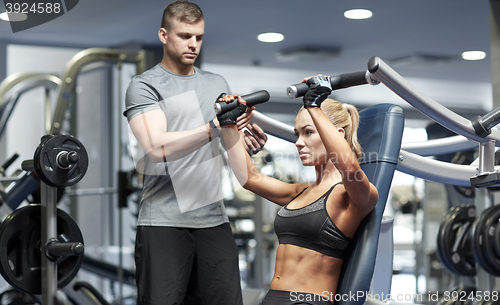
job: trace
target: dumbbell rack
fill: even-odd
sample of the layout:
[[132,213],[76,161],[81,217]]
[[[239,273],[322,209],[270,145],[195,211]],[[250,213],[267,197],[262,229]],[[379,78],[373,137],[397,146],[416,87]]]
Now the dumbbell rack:
[[41,181],[41,213],[42,217],[41,240],[41,267],[42,305],[51,305],[61,303],[57,301],[58,279],[58,259],[64,256],[81,256],[85,250],[82,242],[62,242],[58,240],[58,230],[57,187],[67,187],[73,185],[81,180],[86,172],[88,164],[88,157],[84,146],[76,139],[67,135],[48,135],[41,138],[41,143],[35,151],[34,159],[22,162],[22,168],[26,171],[35,172]]
[[[476,195],[475,199],[476,215],[480,215],[485,210],[493,205],[491,193],[487,187],[500,184],[500,173],[495,170],[495,142],[490,140],[479,144],[479,157],[478,174],[470,178],[471,186],[476,187]],[[478,116],[471,122],[476,134],[484,138],[490,133],[492,128],[500,122],[500,106],[482,117]],[[485,291],[492,291],[495,287],[495,280],[493,276],[481,268],[478,268],[476,278],[476,287],[480,287]]]

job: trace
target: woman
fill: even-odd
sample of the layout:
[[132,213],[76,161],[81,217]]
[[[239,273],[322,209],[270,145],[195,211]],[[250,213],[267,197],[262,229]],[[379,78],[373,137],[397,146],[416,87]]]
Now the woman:
[[[219,120],[226,145],[232,169],[243,187],[283,207],[279,211],[275,221],[275,229],[280,243],[277,250],[275,273],[270,286],[270,290],[263,301],[262,305],[315,304],[332,304],[334,300],[343,261],[343,253],[363,218],[375,207],[378,199],[378,193],[374,185],[369,182],[358,162],[361,155],[361,149],[356,136],[360,116],[354,106],[340,103],[327,98],[331,91],[329,77],[317,76],[302,81],[308,83],[309,89],[303,99],[304,105],[298,112],[295,122],[296,146],[303,166],[315,166],[316,181],[312,183],[289,184],[259,173],[244,148],[234,122],[238,114],[245,110],[244,102],[240,97],[229,96],[221,99],[228,102],[238,98],[240,105],[230,113],[220,116]],[[249,126],[250,131],[257,127]]]

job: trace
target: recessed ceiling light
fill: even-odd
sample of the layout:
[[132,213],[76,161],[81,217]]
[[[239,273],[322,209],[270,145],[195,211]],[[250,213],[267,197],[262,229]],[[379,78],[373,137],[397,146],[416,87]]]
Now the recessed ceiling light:
[[486,53],[482,51],[467,51],[462,53],[462,58],[465,60],[481,60],[485,58],[486,57]]
[[280,33],[275,33],[269,32],[271,33],[263,33],[258,35],[258,40],[262,42],[279,42],[283,40],[284,38],[284,36]]
[[27,19],[27,14],[23,13],[11,13],[3,12],[1,13],[0,14],[0,19],[6,21],[23,21]]
[[371,17],[372,17],[372,13],[370,10],[364,9],[352,9],[344,12],[344,16],[349,19],[367,19]]

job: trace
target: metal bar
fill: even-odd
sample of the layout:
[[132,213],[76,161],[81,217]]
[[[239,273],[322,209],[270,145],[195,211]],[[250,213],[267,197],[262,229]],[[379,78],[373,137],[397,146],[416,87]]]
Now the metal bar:
[[16,73],[5,79],[0,85],[0,108],[2,110],[0,117],[0,136],[2,135],[6,127],[9,118],[20,96],[25,92],[34,88],[42,86],[46,88],[46,90],[55,90],[61,85],[61,80],[57,77],[53,75],[45,74],[21,73]]
[[[432,181],[447,184],[463,186],[470,186],[470,178],[477,174],[476,168],[469,165],[463,165],[453,164],[446,162],[439,161],[424,157],[401,150],[400,153],[400,159],[395,169],[413,176]],[[500,169],[500,166],[496,168]]]
[[481,118],[482,125],[483,125],[485,129],[489,130],[500,122],[500,107],[498,107],[493,110],[489,112]]
[[103,187],[101,188],[94,188],[78,189],[74,189],[67,192],[65,193],[71,196],[76,196],[97,195],[101,195],[106,194],[115,193],[119,190],[116,188]]
[[[424,157],[426,155],[436,155],[440,152],[443,153],[460,151],[477,147],[478,143],[475,141],[471,141],[462,136],[457,136],[444,139],[432,140],[417,144],[415,143],[405,144],[405,148],[409,147],[412,151],[400,150],[401,157],[399,161],[396,169],[402,172],[421,178],[441,183],[464,186],[470,186],[470,178],[478,173],[475,166],[453,164],[434,160]],[[255,110],[253,120],[267,132],[290,142],[294,142],[293,127],[275,120]],[[422,149],[418,149],[417,145],[422,145]],[[500,165],[496,168],[500,171]],[[418,154],[423,153],[423,156]],[[432,142],[429,144],[425,143]]]
[[470,140],[462,136],[459,135],[450,137],[425,141],[421,142],[403,143],[400,149],[422,156],[432,156],[457,152],[477,148],[478,143]]
[[51,109],[50,92],[48,88],[45,88],[45,132],[47,135],[50,131],[51,123]]
[[[57,209],[56,205],[57,193],[56,188],[49,186],[42,182],[41,185],[41,212],[42,210],[41,246],[44,247],[51,238],[57,238]],[[57,304],[55,299],[58,287],[57,270],[57,264],[46,257],[42,249],[41,261],[42,269],[42,305],[50,305]]]
[[377,57],[373,57],[369,63],[369,71],[373,74],[385,85],[391,90],[425,115],[446,128],[469,139],[479,142],[486,142],[491,140],[500,141],[500,131],[495,129],[491,130],[491,134],[484,138],[476,135],[473,127],[471,121],[459,115],[438,103],[423,93],[407,81],[382,60]]
[[294,128],[291,126],[273,119],[257,111],[253,111],[254,115],[252,120],[260,126],[265,132],[273,135],[293,143],[296,141],[296,137],[294,134]]
[[75,85],[75,80],[76,76],[83,66],[92,62],[100,61],[115,62],[128,62],[137,64],[137,75],[143,72],[145,68],[145,51],[133,52],[123,50],[96,48],[89,48],[78,53],[67,63],[63,78],[62,77],[63,82],[59,92],[57,103],[52,122],[51,134],[59,134],[66,110],[68,108],[70,98],[73,93],[73,89]]
[[495,149],[494,142],[488,142],[486,143],[480,143],[479,146],[479,172],[478,174],[480,175],[484,173],[492,173],[495,169]]
[[[124,280],[123,269],[123,250],[122,252],[123,244],[123,229],[122,231],[123,223],[123,209],[118,202],[118,244],[119,252],[118,250],[119,262],[118,266],[119,292],[119,298],[116,302],[120,305],[123,304],[123,284]],[[123,152],[121,151],[123,146],[121,142],[122,140],[122,126],[119,120],[118,129],[119,157],[118,160],[118,171],[121,171],[122,167],[122,160]],[[117,73],[118,85],[117,91],[118,101],[121,101],[122,97],[121,95],[122,85],[122,63],[120,60],[117,65]]]
[[4,79],[0,85],[0,107],[3,107],[6,100],[12,97],[12,95],[18,95],[22,92],[26,91],[38,86],[44,85],[54,89],[61,85],[61,80],[57,76],[48,74],[33,73],[29,73],[19,72],[11,75]]

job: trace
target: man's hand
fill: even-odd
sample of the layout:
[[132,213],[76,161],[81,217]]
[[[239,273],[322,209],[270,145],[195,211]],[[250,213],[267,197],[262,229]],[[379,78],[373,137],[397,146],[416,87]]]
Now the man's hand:
[[245,148],[250,155],[253,155],[259,152],[263,147],[267,141],[267,137],[263,130],[256,124],[249,124],[245,127],[248,129],[241,133],[244,135],[244,141],[243,141]]
[[231,110],[224,113],[217,114],[217,119],[221,127],[227,124],[237,124],[237,119],[246,113],[247,113],[246,101],[245,101],[240,97],[236,94],[237,95],[232,95],[226,96],[219,98],[219,101],[228,103],[234,101],[238,103],[237,107]]
[[[255,110],[255,106],[251,106],[253,107],[247,107],[246,111],[241,115],[237,118],[236,123],[238,130],[241,130],[246,127],[249,123],[254,114],[253,113],[252,111]],[[220,96],[217,101],[229,103],[238,100],[237,102],[241,103],[246,105],[246,101],[237,94],[233,94],[235,95],[228,95]]]

